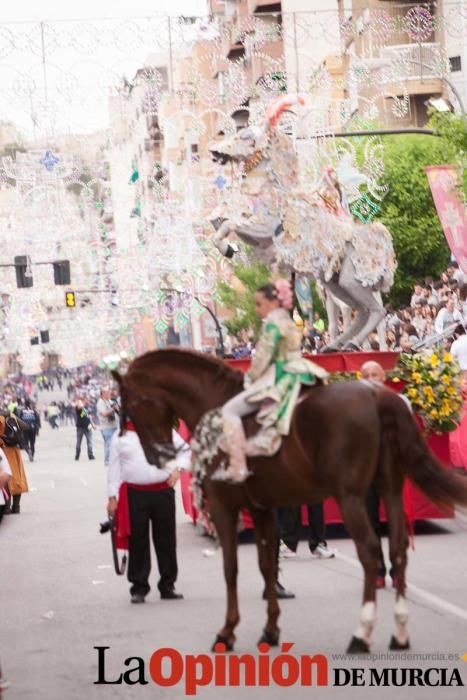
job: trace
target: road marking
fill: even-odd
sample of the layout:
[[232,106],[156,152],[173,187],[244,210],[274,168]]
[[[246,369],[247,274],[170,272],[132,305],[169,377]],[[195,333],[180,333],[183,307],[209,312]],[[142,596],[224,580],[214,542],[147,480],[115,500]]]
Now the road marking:
[[92,580],[92,584],[94,585],[98,585],[106,583],[102,580]]
[[50,483],[51,488],[54,489],[55,489],[55,481],[53,480],[51,480]]
[[80,478],[81,483],[85,486],[88,486],[88,482],[83,478]]
[[98,569],[111,569],[112,567],[112,565],[108,564],[102,564],[97,566]]
[[[436,607],[457,617],[466,621],[467,621],[467,611],[415,585],[411,584],[407,584],[407,590],[415,594],[415,595]],[[363,572],[362,567],[358,559],[337,552],[335,556],[356,568],[359,568]]]

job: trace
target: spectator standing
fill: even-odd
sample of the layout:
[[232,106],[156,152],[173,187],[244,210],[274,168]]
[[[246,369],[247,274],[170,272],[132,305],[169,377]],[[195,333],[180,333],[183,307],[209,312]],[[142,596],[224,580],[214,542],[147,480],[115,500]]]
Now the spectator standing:
[[14,445],[13,442],[17,442],[18,434],[26,428],[25,424],[15,416],[8,417],[8,420],[15,421],[17,428],[14,435],[8,428],[6,416],[0,415],[0,445],[5,455],[12,473],[8,486],[12,501],[11,511],[5,511],[15,514],[20,514],[20,503],[22,494],[28,492],[28,484],[19,444]]
[[[184,597],[174,590],[178,572],[176,549],[175,493],[173,488],[179,476],[179,468],[190,468],[190,450],[179,449],[176,459],[169,460],[161,470],[148,463],[133,424],[127,420],[122,435],[115,434],[111,441],[110,462],[107,477],[109,498],[107,507],[109,516],[114,516],[118,506],[118,523],[129,533],[129,555],[128,578],[131,584],[130,592],[132,603],[143,603],[150,590],[149,577],[151,568],[150,537],[151,532],[160,574],[158,585],[161,598],[176,600]],[[173,439],[176,448],[184,447],[184,442],[174,430]],[[128,523],[123,522],[127,512],[129,519]]]
[[59,427],[58,423],[59,409],[56,402],[52,401],[47,410],[47,414],[49,423],[52,429],[58,429]]
[[100,394],[100,397],[97,403],[97,415],[98,413],[99,424],[104,443],[104,462],[107,467],[109,463],[110,443],[112,438],[117,428],[117,419],[118,407],[115,401],[112,401],[110,391],[108,387],[103,387]]
[[12,475],[11,469],[5,454],[3,450],[0,447],[0,524],[2,520],[5,512],[7,499],[7,489],[8,483]]
[[89,460],[94,460],[92,440],[92,431],[95,427],[92,422],[89,412],[89,409],[85,402],[79,400],[76,405],[76,421],[77,437],[75,459],[77,462],[80,458],[81,444],[84,436],[86,439],[88,456]]
[[315,312],[314,315],[313,328],[321,335],[323,335],[325,330],[325,322],[320,316],[319,312]]
[[34,459],[35,451],[35,442],[41,426],[40,416],[34,405],[33,405],[29,399],[26,399],[24,407],[17,413],[26,426],[24,433],[25,446],[31,463]]
[[462,314],[455,307],[455,303],[453,299],[448,299],[445,305],[442,306],[437,315],[435,322],[435,327],[436,333],[441,333],[456,322],[462,323]]

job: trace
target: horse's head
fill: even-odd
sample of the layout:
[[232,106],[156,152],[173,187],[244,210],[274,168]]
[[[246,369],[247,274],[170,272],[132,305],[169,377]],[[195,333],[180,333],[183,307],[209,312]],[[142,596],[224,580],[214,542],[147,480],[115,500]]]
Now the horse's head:
[[129,419],[134,425],[148,462],[160,468],[164,467],[166,462],[175,456],[175,450],[172,439],[172,431],[175,421],[175,416],[162,390],[157,393],[152,391],[145,394],[136,391],[128,380],[117,372],[113,371],[112,375],[119,385],[121,400],[121,430],[124,431],[125,421]]
[[266,129],[255,126],[250,126],[243,128],[233,135],[222,140],[213,142],[209,148],[212,157],[214,161],[224,165],[228,162],[240,162],[249,163],[266,149],[268,142],[268,133]]

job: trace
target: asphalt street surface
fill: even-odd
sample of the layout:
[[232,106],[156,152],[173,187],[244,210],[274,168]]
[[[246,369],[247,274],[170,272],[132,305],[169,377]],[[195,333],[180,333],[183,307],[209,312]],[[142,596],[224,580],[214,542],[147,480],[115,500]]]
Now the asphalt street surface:
[[[224,617],[225,599],[221,555],[204,556],[202,551],[213,546],[186,518],[179,499],[177,516],[179,577],[176,588],[186,596],[183,601],[160,601],[156,575],[152,573],[152,591],[144,605],[130,605],[127,580],[113,572],[109,535],[99,535],[99,522],[105,520],[106,492],[101,433],[94,433],[96,461],[89,462],[85,453],[79,462],[74,461],[75,428],[67,427],[54,431],[45,425],[38,440],[36,461],[30,465],[25,457],[31,492],[22,497],[21,514],[6,516],[0,528],[0,578],[1,584],[0,657],[4,673],[13,686],[3,695],[8,700],[63,700],[105,698],[186,698],[184,682],[163,689],[149,677],[149,658],[160,647],[171,647],[183,654],[207,654]],[[409,583],[411,653],[421,655],[420,659],[339,659],[332,655],[343,654],[358,621],[362,589],[362,573],[353,544],[342,532],[331,531],[330,545],[338,549],[338,557],[329,561],[311,560],[305,540],[300,543],[298,559],[283,562],[281,581],[298,596],[282,604],[282,641],[294,643],[292,655],[325,654],[328,661],[329,687],[280,686],[237,688],[199,687],[196,697],[207,698],[330,698],[408,698],[466,698],[466,687],[371,687],[369,674],[371,668],[439,668],[456,669],[467,685],[467,662],[460,658],[467,653],[467,519],[461,514],[457,519],[425,523],[416,536],[415,550],[410,552]],[[261,599],[262,582],[256,563],[256,545],[248,542],[240,546],[239,590],[242,620],[237,630],[236,653],[257,654],[256,644],[265,621],[265,605]],[[146,665],[147,685],[98,685],[98,656],[95,646],[107,647],[106,680],[114,680],[130,667],[123,664],[128,657],[142,657]],[[378,622],[374,632],[373,653],[385,655],[393,628],[394,595],[389,588],[378,595]],[[361,667],[366,686],[334,687],[335,668]]]

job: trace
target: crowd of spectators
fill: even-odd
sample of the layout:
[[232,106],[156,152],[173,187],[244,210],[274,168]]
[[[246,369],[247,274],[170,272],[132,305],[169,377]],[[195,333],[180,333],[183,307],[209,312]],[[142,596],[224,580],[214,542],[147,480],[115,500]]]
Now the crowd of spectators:
[[[412,352],[425,341],[440,336],[439,340],[448,348],[452,342],[454,336],[450,333],[443,337],[445,333],[459,324],[463,325],[467,324],[467,276],[463,274],[456,263],[452,262],[438,280],[428,277],[414,285],[409,304],[397,309],[390,304],[386,304],[386,314],[384,320],[384,336],[386,348],[382,347],[380,334],[376,331],[369,336],[364,349],[376,351],[383,349],[399,352]],[[320,352],[331,340],[327,331],[325,320],[316,312],[313,320],[306,323],[304,331],[304,349],[314,353]],[[339,330],[343,330],[341,321]]]

